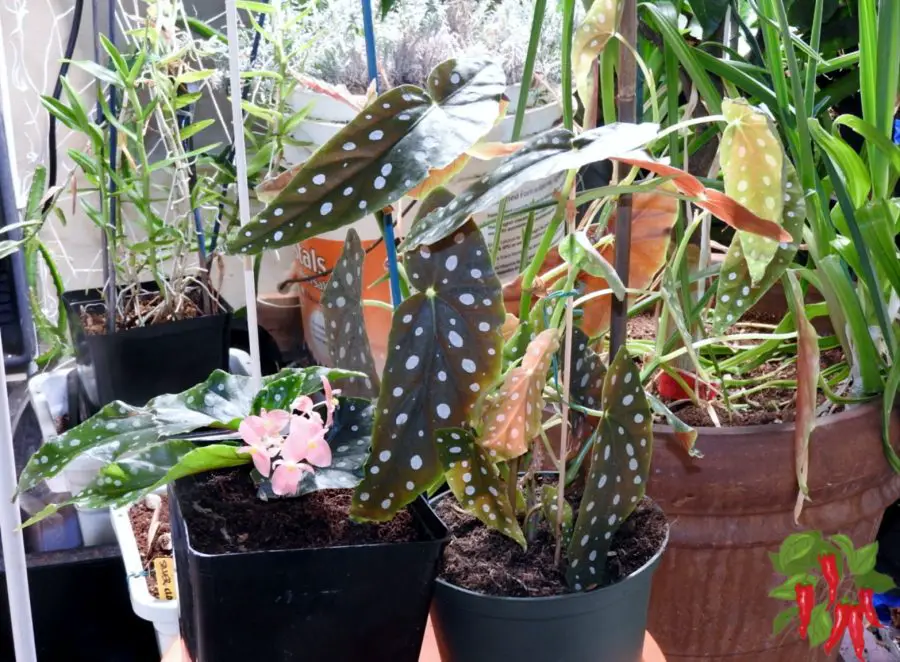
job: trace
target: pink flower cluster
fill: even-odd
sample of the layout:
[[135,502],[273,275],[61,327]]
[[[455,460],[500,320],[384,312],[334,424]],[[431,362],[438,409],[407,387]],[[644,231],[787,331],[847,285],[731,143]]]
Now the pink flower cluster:
[[257,471],[266,478],[270,478],[273,492],[277,495],[295,495],[304,474],[314,472],[314,467],[328,467],[332,461],[332,452],[324,437],[332,425],[338,391],[333,391],[328,380],[322,377],[327,415],[326,421],[315,411],[312,399],[307,396],[298,397],[291,406],[292,413],[284,410],[262,411],[259,416],[248,416],[241,422],[238,432],[247,446],[239,451],[250,454]]

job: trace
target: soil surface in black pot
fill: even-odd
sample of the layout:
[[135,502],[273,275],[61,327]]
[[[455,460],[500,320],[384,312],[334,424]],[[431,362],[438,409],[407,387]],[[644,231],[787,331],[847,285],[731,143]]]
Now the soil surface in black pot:
[[188,484],[183,492],[179,489],[179,502],[190,533],[191,546],[197,551],[208,554],[218,554],[290,549],[301,549],[409,542],[430,539],[417,529],[410,513],[404,509],[391,521],[383,523],[356,523],[348,520],[353,490],[347,489],[322,490],[294,498],[284,498],[261,501],[249,470],[243,468],[207,473]]
[[159,511],[158,524],[151,543],[148,547],[148,538],[155,510],[148,506],[148,502],[144,500],[132,506],[128,513],[132,528],[134,532],[141,559],[143,569],[148,572],[146,579],[151,595],[156,598],[160,597],[155,574],[153,570],[153,561],[157,558],[171,558],[173,554],[172,547],[169,506],[167,495],[161,495],[158,507]]
[[[545,597],[571,593],[561,568],[554,563],[555,539],[548,523],[542,520],[535,539],[525,551],[514,541],[501,533],[487,527],[460,508],[451,494],[435,504],[435,510],[450,531],[450,541],[445,549],[439,577],[455,586],[490,595],[508,597]],[[650,500],[645,497],[612,538],[608,567],[610,584],[626,577],[643,566],[658,552],[665,539],[668,527],[663,511]],[[569,500],[577,516],[578,494]]]
[[[185,292],[178,304],[167,308],[164,304],[163,299],[158,292],[143,292],[136,303],[134,296],[125,299],[121,306],[122,314],[117,315],[116,324],[116,331],[123,331],[139,327],[201,317],[207,314],[217,314],[222,311],[214,301],[207,304],[212,312],[205,312],[204,294],[197,288]],[[103,305],[91,305],[81,307],[80,316],[86,335],[105,335],[107,331],[106,325],[107,313]]]

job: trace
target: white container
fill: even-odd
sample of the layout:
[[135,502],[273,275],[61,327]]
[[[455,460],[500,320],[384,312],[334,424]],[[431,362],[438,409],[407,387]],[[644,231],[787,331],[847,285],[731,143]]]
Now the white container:
[[143,569],[135,535],[128,514],[130,506],[111,510],[112,525],[121,550],[126,573],[130,598],[134,613],[139,617],[153,623],[161,656],[167,652],[179,638],[179,615],[178,600],[167,601],[154,598],[149,591]]

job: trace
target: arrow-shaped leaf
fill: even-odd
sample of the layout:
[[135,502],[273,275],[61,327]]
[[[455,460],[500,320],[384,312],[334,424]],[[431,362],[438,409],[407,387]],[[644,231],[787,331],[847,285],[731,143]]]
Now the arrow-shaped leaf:
[[630,515],[644,495],[652,452],[652,433],[650,409],[641,384],[639,372],[626,350],[622,347],[609,368],[603,390],[603,408],[605,415],[598,430],[599,437],[593,447],[591,464],[568,553],[567,582],[577,591],[605,583],[607,556],[613,534]]
[[460,428],[450,428],[437,431],[437,451],[448,485],[462,508],[477,518],[487,526],[503,533],[525,547],[525,540],[498,469],[485,449],[476,444],[470,431]]
[[559,254],[567,263],[582,270],[592,276],[603,279],[609,289],[612,289],[616,297],[620,300],[624,299],[626,292],[625,286],[619,277],[614,268],[593,245],[584,231],[577,231],[566,236],[559,245]]
[[445,240],[406,255],[406,271],[417,292],[402,303],[395,312],[388,342],[388,354],[377,406],[371,453],[365,478],[355,493],[351,513],[355,518],[386,521],[418,495],[433,486],[443,476],[434,446],[437,429],[464,426],[469,422],[476,402],[499,375],[502,341],[500,332],[505,316],[500,283],[495,274],[483,238],[473,221]]
[[579,168],[585,165],[629,152],[651,141],[658,132],[658,124],[638,124],[617,123],[604,126],[575,136],[566,128],[558,128],[542,133],[528,141],[522,148],[502,161],[494,171],[484,176],[459,195],[454,202],[432,213],[413,225],[400,249],[408,250],[422,244],[431,244],[447,236],[463,225],[472,214],[486,210],[528,182],[545,178],[562,171]]
[[356,231],[351,228],[347,233],[342,254],[333,270],[321,299],[329,354],[332,365],[365,373],[366,377],[346,379],[342,387],[342,393],[348,396],[373,397],[378,394],[379,382],[368,336],[365,329],[362,299],[364,250]]
[[383,94],[312,155],[285,189],[249,224],[237,229],[227,242],[230,253],[254,253],[287,245],[350,224],[393,203],[426,178],[430,170],[447,167],[489,131],[495,121],[506,86],[505,75],[499,64],[485,57],[469,57],[445,62],[437,66],[428,77],[427,92],[415,86],[404,85]]
[[552,360],[559,346],[559,332],[555,329],[547,329],[539,334],[528,346],[520,366],[511,369],[506,375],[503,383],[496,393],[492,395],[484,415],[483,432],[480,444],[491,452],[491,458],[506,460],[521,456],[527,452],[530,442],[540,433],[544,403],[543,391]]
[[[781,224],[783,203],[783,167],[784,157],[781,145],[765,114],[741,100],[724,100],[722,106],[723,113],[728,122],[720,146],[720,156],[726,193],[760,218]],[[767,267],[778,249],[778,241],[739,231],[739,235],[750,274],[752,283],[758,283],[764,275]]]
[[733,239],[720,270],[717,284],[716,303],[713,318],[713,333],[719,334],[740,319],[742,315],[754,305],[782,275],[794,259],[802,239],[806,208],[800,182],[792,164],[785,159],[783,226],[793,237],[792,241],[780,243],[773,258],[766,267],[763,277],[754,286],[744,255],[743,247],[737,236]]

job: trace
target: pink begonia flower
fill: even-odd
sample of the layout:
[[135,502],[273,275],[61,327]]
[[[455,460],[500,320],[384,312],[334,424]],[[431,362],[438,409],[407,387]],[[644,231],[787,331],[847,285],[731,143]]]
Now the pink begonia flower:
[[333,413],[336,407],[337,397],[341,390],[333,390],[328,379],[323,376],[322,379],[327,412],[326,427],[329,428],[333,425]]
[[292,417],[290,424],[290,432],[281,449],[281,458],[274,463],[275,469],[272,475],[272,490],[277,495],[295,494],[305,473],[311,473],[315,470],[310,465],[325,467],[330,466],[332,459],[331,449],[325,439],[326,427],[317,413],[306,416],[300,415]]
[[248,416],[241,423],[238,430],[239,434],[248,447],[240,449],[239,452],[250,453],[255,466],[259,473],[268,478],[271,471],[271,458],[279,453],[283,440],[282,433],[290,418],[290,414],[282,410],[274,410],[270,411],[262,411],[259,416]]
[[313,400],[308,396],[304,395],[299,397],[292,403],[291,408],[292,411],[298,411],[305,414],[312,412],[314,405]]

